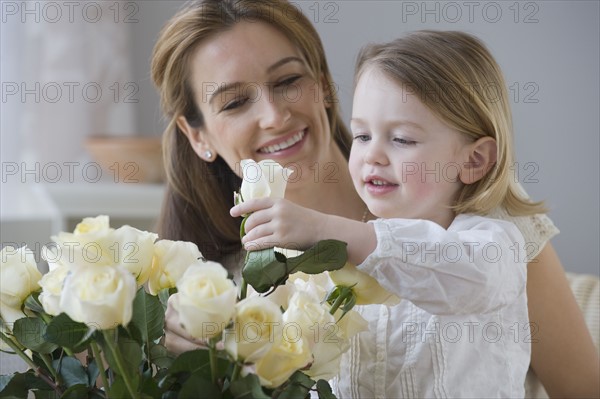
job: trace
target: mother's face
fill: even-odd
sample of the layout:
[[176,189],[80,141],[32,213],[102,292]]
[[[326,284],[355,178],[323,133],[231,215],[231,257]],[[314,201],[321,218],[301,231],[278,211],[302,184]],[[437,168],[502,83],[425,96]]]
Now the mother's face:
[[[240,22],[230,29],[201,44],[196,50],[191,60],[191,79],[195,100],[204,118],[204,125],[198,129],[190,127],[182,116],[178,120],[178,125],[186,134],[197,154],[207,161],[214,161],[215,153],[221,156],[236,173],[240,173],[239,161],[243,159],[273,159],[283,165],[293,162],[305,170],[316,162],[325,161],[335,145],[331,136],[327,116],[322,83],[313,77],[300,52],[282,33],[265,23]],[[207,157],[207,149],[213,153],[212,157]]]

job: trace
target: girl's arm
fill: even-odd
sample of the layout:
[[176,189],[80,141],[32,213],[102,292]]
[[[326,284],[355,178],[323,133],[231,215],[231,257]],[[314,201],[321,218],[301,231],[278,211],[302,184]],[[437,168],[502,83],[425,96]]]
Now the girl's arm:
[[252,212],[245,224],[246,234],[242,241],[247,250],[253,250],[276,246],[280,247],[305,250],[319,241],[327,239],[336,239],[348,243],[348,261],[355,264],[361,263],[375,248],[377,244],[374,228],[369,224],[337,216],[321,213],[311,209],[302,207],[284,199],[275,199],[266,198],[255,200],[250,200],[231,208],[231,216],[237,217]]
[[543,385],[550,397],[600,397],[600,362],[597,349],[594,345],[581,313],[570,288],[560,261],[551,244],[549,242],[534,260],[528,264],[527,275],[527,288],[530,322],[538,329],[533,337],[531,366]]

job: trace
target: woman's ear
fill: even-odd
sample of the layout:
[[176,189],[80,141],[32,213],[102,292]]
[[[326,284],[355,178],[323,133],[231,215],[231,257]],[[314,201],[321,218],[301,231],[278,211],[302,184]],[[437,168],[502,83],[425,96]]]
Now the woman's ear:
[[186,136],[192,148],[200,158],[207,162],[213,162],[216,158],[216,154],[212,149],[210,144],[206,141],[203,133],[200,128],[195,128],[189,125],[186,118],[183,116],[179,116],[176,121],[178,127]]
[[488,137],[482,137],[472,143],[468,144],[465,148],[465,160],[460,175],[461,182],[465,184],[471,184],[477,182],[482,178],[492,169],[496,162],[497,158],[497,145],[495,139]]

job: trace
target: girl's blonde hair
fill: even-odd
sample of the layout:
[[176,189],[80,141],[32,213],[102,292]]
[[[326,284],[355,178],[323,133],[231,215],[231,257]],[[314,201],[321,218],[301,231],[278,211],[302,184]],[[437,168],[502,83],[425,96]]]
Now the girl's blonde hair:
[[415,95],[445,123],[475,140],[487,136],[494,138],[497,144],[497,161],[483,178],[472,184],[464,185],[453,208],[456,213],[472,213],[485,215],[498,206],[503,206],[513,217],[546,212],[541,202],[531,202],[521,196],[511,169],[513,165],[513,146],[512,121],[509,99],[503,75],[498,65],[484,44],[473,36],[463,32],[451,31],[416,31],[388,43],[370,45],[361,50],[356,65],[355,84],[366,68],[373,66],[398,83],[408,95]]
[[[238,252],[241,247],[239,236],[239,221],[229,215],[233,192],[239,190],[241,180],[220,157],[211,163],[202,161],[193,150],[187,138],[177,125],[177,117],[184,116],[191,127],[198,128],[204,126],[204,118],[195,102],[190,67],[190,60],[199,45],[241,22],[263,22],[275,28],[298,48],[315,80],[325,82],[328,106],[326,110],[331,131],[336,143],[347,158],[352,141],[339,115],[338,102],[320,38],[309,20],[291,3],[281,0],[205,0],[189,2],[163,27],[153,51],[151,68],[152,78],[160,94],[162,108],[168,120],[168,125],[163,135],[163,156],[168,181],[167,192],[158,226],[159,233],[162,238],[191,241],[197,244],[205,257],[212,260],[221,260],[225,255]],[[215,62],[206,58],[205,63]]]

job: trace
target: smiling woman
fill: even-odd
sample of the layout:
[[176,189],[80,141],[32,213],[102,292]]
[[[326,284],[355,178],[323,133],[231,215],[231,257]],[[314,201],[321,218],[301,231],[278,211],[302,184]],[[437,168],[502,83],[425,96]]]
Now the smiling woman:
[[[161,237],[196,242],[206,258],[223,262],[232,270],[237,269],[240,260],[239,221],[229,215],[232,193],[240,188],[241,169],[239,164],[242,159],[272,159],[295,170],[285,196],[297,203],[325,212],[358,219],[364,214],[364,205],[353,189],[346,165],[351,140],[340,118],[335,93],[328,90],[333,84],[319,37],[308,19],[286,2],[276,1],[207,1],[191,4],[179,12],[164,28],[154,50],[152,69],[153,79],[161,94],[162,106],[170,121],[163,138],[165,163],[168,180],[168,189],[160,223]],[[328,179],[321,179],[320,169],[326,170]]]

